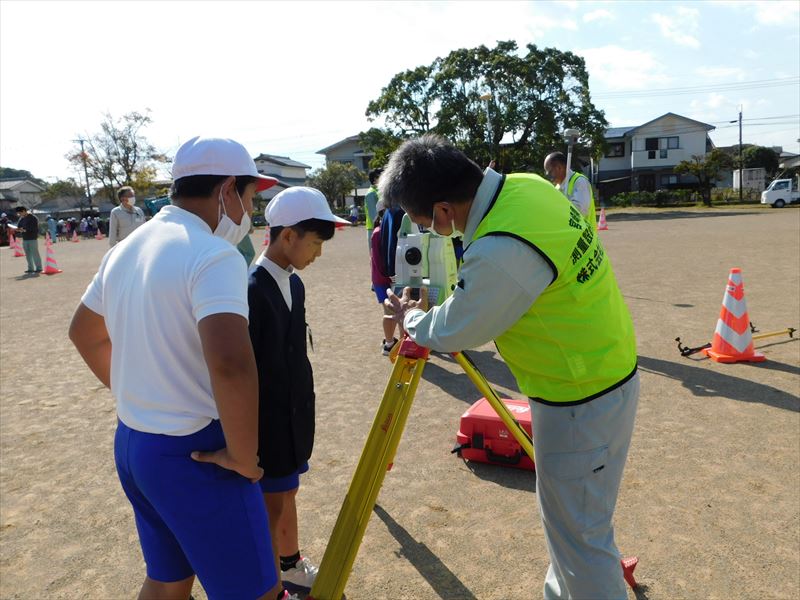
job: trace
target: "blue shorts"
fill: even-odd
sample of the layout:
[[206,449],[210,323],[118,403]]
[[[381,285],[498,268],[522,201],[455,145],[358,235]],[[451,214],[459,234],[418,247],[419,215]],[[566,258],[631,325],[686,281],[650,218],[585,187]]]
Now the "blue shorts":
[[379,304],[383,305],[384,301],[388,298],[386,291],[388,287],[391,287],[391,285],[380,285],[378,286],[373,286],[373,289]]
[[264,476],[259,482],[262,492],[267,493],[278,493],[293,490],[299,488],[299,475],[305,473],[309,470],[309,466],[306,461],[297,471],[287,476],[276,478],[272,478]]
[[240,475],[213,464],[194,461],[190,456],[191,451],[213,451],[226,446],[221,426],[216,419],[199,432],[185,436],[172,436],[139,432],[119,421],[115,438],[115,461],[122,486],[133,508],[148,577],[161,582],[175,582],[196,574],[210,599],[258,598],[275,585],[277,580],[266,511],[259,487]]

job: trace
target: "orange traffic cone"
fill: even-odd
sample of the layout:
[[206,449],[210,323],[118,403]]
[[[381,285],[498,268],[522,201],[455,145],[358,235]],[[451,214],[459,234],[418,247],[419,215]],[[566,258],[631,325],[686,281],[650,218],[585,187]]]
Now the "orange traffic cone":
[[261,247],[265,247],[269,245],[270,241],[270,229],[268,225],[265,229],[265,236],[264,241]]
[[63,271],[59,269],[55,259],[54,254],[53,245],[49,242],[46,246],[46,261],[45,268],[43,274],[47,275],[51,275],[61,273]]
[[14,251],[13,257],[23,257],[25,256],[24,252],[19,243],[14,236],[10,232],[10,246]]
[[95,239],[99,240],[103,240],[104,238],[104,237],[100,230],[98,229],[95,236]]
[[605,210],[604,208],[601,208],[599,220],[597,228],[597,230],[608,230],[608,227],[606,219]]
[[77,234],[77,230],[73,230],[73,235],[70,242],[77,243],[80,241]]
[[745,361],[750,362],[761,362],[766,360],[765,356],[754,351],[749,319],[745,301],[741,269],[737,268],[731,268],[720,314],[710,348],[702,350],[708,357],[717,362],[730,363]]

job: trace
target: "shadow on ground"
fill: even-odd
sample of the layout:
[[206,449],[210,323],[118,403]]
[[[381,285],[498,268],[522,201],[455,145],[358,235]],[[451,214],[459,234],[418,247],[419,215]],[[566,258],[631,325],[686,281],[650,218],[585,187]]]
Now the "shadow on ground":
[[535,471],[514,468],[497,465],[487,464],[463,460],[465,459],[455,457],[456,460],[462,460],[467,468],[472,472],[472,474],[483,480],[488,481],[507,488],[536,493],[536,476]]
[[[770,386],[732,375],[692,366],[685,363],[674,362],[643,356],[639,356],[639,367],[644,371],[664,376],[681,381],[682,385],[694,395],[700,397],[720,396],[743,402],[755,402],[795,412],[800,412],[800,399],[788,393]],[[759,363],[759,367],[796,373],[798,369],[790,365],[772,362]],[[723,365],[734,369],[736,365]]]
[[423,543],[419,542],[415,539],[377,503],[373,510],[378,517],[382,520],[391,534],[400,545],[399,556],[406,559],[420,574],[424,578],[439,597],[448,600],[478,600],[475,596],[435,554]]
[[704,211],[692,211],[670,210],[664,209],[663,211],[642,213],[634,213],[618,212],[607,214],[607,222],[638,221],[661,220],[671,219],[721,217],[760,214],[764,214],[762,210],[745,210],[731,211],[722,209],[718,211],[711,209]]
[[[422,378],[426,381],[435,385],[452,396],[470,404],[476,402],[482,395],[461,368],[449,354],[432,354],[423,371]],[[496,357],[495,351],[486,350],[484,351],[470,351],[465,353],[492,386],[500,386],[508,389],[517,390],[516,381],[504,361]],[[454,364],[459,372],[453,373],[443,368],[436,363],[440,360]],[[498,392],[499,397],[508,397],[507,394]],[[517,393],[517,397],[523,397],[521,394]]]

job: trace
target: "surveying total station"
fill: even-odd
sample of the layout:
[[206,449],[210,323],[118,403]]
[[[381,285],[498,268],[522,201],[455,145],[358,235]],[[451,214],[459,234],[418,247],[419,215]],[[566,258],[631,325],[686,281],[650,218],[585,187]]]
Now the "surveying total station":
[[451,295],[457,281],[457,264],[452,240],[448,237],[435,235],[429,232],[424,233],[412,232],[407,214],[399,231],[395,259],[395,293],[401,295],[404,287],[410,287],[412,291],[412,299],[419,299],[420,288],[425,287],[428,291],[428,301],[430,305],[440,305]]

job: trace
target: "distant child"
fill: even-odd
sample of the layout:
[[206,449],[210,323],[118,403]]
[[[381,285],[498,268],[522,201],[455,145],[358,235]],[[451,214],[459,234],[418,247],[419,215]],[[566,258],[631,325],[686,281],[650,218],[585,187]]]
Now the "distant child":
[[384,356],[389,355],[393,347],[398,341],[395,332],[400,325],[394,320],[383,318],[386,315],[390,315],[391,311],[384,306],[384,302],[387,298],[386,289],[392,287],[392,278],[388,272],[386,256],[387,251],[382,244],[382,223],[385,211],[385,203],[379,199],[376,205],[377,215],[373,232],[371,238],[371,268],[372,286],[378,302],[382,310],[382,318],[383,338],[381,349]]
[[[333,237],[336,223],[348,222],[333,215],[323,194],[316,189],[298,186],[289,188],[276,195],[267,206],[265,216],[270,228],[270,244],[251,270],[248,284],[249,328],[259,375],[259,456],[264,475],[260,482],[268,514],[274,554],[279,577],[284,583],[307,590],[311,588],[318,568],[300,554],[299,548],[296,500],[300,474],[307,472],[313,445],[315,424],[315,399],[312,370],[307,354],[307,328],[304,303],[305,290],[300,277],[293,271],[304,269],[321,255],[323,243]],[[290,597],[285,589],[283,597]]]

